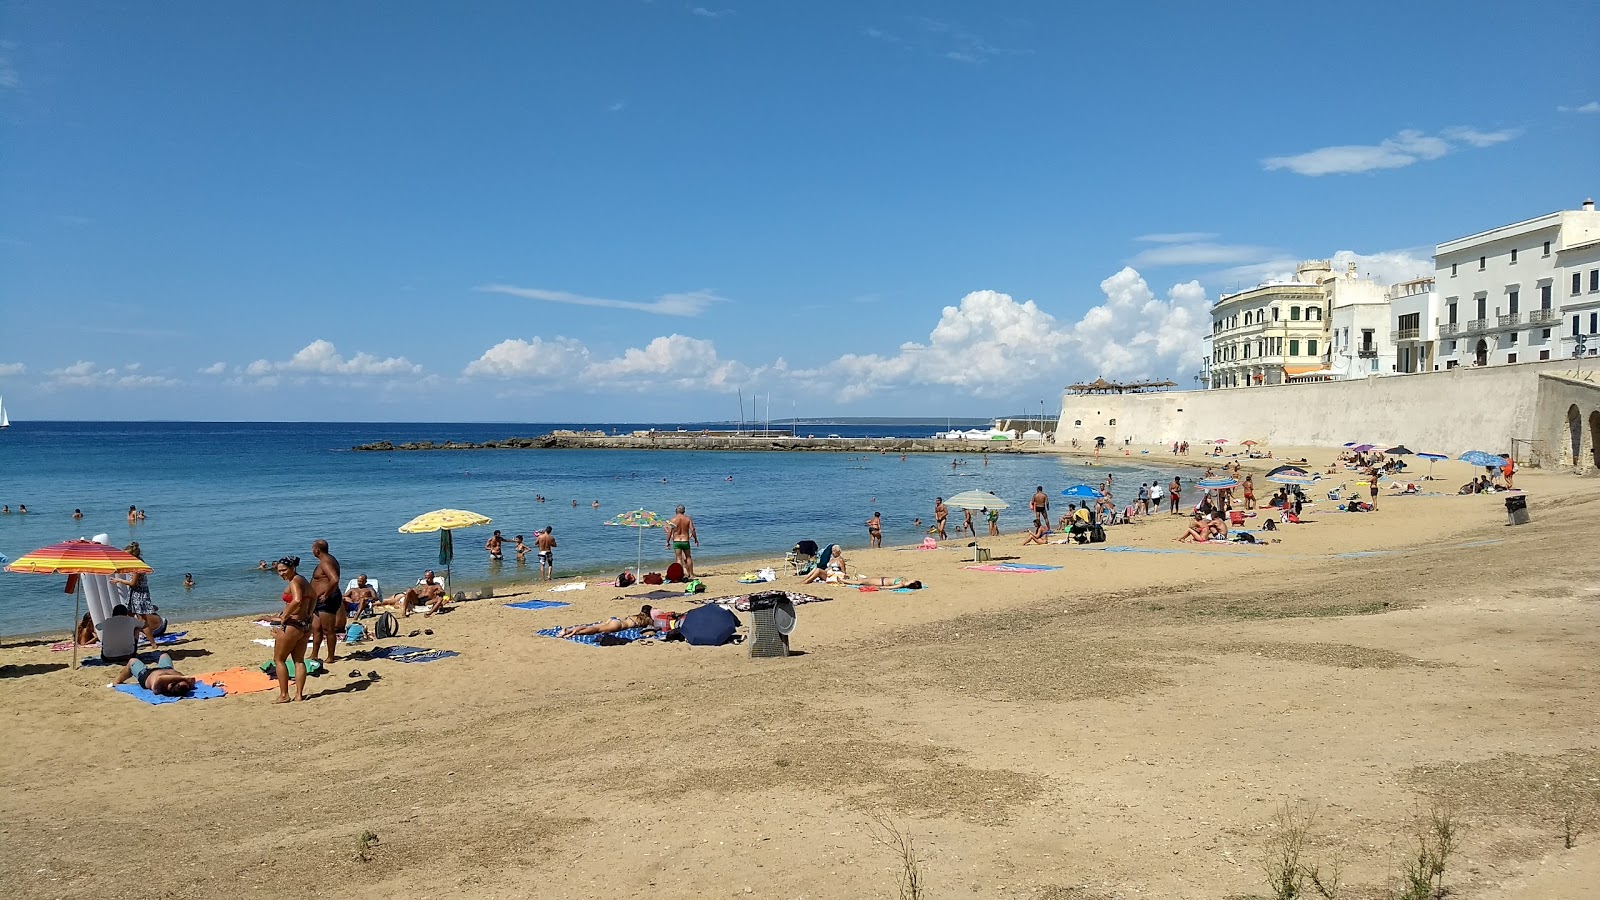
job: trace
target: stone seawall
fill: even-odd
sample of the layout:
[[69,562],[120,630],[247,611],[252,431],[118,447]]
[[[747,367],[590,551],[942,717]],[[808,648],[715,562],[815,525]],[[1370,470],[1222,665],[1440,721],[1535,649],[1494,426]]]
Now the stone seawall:
[[784,438],[656,432],[653,436],[552,434],[538,437],[513,437],[487,442],[431,441],[396,443],[384,441],[358,445],[351,450],[363,452],[565,449],[689,450],[875,453],[1016,453],[1037,452],[1047,447],[1043,441],[968,441],[919,438]]

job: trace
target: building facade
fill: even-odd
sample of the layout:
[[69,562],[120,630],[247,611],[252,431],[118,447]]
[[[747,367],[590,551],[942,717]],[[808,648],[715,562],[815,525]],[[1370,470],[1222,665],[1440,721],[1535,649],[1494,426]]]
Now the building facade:
[[1347,272],[1326,282],[1329,308],[1329,354],[1327,368],[1332,381],[1389,374],[1396,370],[1396,349],[1392,337],[1389,293],[1385,287],[1371,280],[1357,277],[1353,262]]
[[1439,313],[1439,301],[1432,276],[1397,283],[1388,290],[1391,322],[1391,341],[1395,347],[1395,372],[1403,374],[1410,374],[1433,371],[1437,354],[1437,333]]
[[1435,368],[1496,365],[1573,356],[1581,345],[1586,356],[1594,352],[1600,342],[1591,336],[1600,334],[1600,215],[1590,200],[1576,210],[1563,210],[1438,244],[1435,256],[1435,282],[1440,302]]
[[1220,297],[1211,310],[1213,322],[1207,365],[1203,369],[1207,388],[1228,388],[1278,384],[1324,371],[1328,341],[1327,294],[1325,283],[1333,277],[1329,260],[1311,260],[1300,263],[1291,282],[1264,285]]

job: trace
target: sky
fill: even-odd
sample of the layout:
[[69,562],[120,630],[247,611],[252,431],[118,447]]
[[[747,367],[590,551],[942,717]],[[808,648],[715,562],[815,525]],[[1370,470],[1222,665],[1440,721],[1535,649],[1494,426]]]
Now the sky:
[[1600,24],[1586,2],[1551,0],[1532,11],[1472,0],[1447,5],[1392,3],[1269,3],[849,2],[317,3],[106,3],[0,0],[0,390],[12,419],[594,422],[728,420],[759,403],[774,416],[992,416],[1056,407],[1063,385],[1085,379],[1171,378],[1192,388],[1217,295],[1290,273],[1297,259],[1334,257],[1388,283],[1429,272],[1435,243],[1578,204],[1600,192],[1600,62],[1581,40]]

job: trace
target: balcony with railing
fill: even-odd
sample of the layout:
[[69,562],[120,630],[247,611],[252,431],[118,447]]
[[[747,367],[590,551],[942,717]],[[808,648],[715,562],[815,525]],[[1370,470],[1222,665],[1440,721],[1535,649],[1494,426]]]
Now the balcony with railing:
[[1497,323],[1497,327],[1503,328],[1516,326],[1521,323],[1521,314],[1517,312],[1496,316]]
[[1439,333],[1442,338],[1449,338],[1457,336],[1461,333],[1461,326],[1456,322],[1442,323],[1439,327]]
[[1469,333],[1486,331],[1487,327],[1487,319],[1479,319],[1469,320],[1466,324],[1466,331]]
[[1529,324],[1537,325],[1554,323],[1560,320],[1559,312],[1554,309],[1539,309],[1530,311],[1528,318]]
[[1391,330],[1391,342],[1410,341],[1420,340],[1420,328],[1403,328]]
[[1367,359],[1376,359],[1378,356],[1377,348],[1368,346],[1359,348],[1356,354],[1358,358]]

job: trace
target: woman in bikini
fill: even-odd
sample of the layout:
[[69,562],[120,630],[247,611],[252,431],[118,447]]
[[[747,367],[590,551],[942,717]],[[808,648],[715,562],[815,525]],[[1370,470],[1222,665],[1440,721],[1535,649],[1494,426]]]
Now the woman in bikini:
[[1253,483],[1253,476],[1247,475],[1242,486],[1245,509],[1250,510],[1256,509],[1255,489]]
[[606,634],[637,628],[642,629],[652,627],[651,605],[643,605],[639,613],[625,617],[613,617],[601,622],[580,626],[570,626],[561,630],[557,636],[563,638],[575,636]]
[[312,594],[308,581],[297,573],[300,558],[291,556],[279,559],[275,566],[278,575],[288,584],[282,596],[284,607],[278,626],[274,630],[274,662],[281,695],[274,703],[289,703],[288,682],[291,660],[294,668],[296,692],[294,700],[303,700],[306,671],[304,659],[312,621]]
[[881,517],[880,513],[875,511],[865,524],[869,532],[870,548],[881,548],[882,544],[881,523]]

